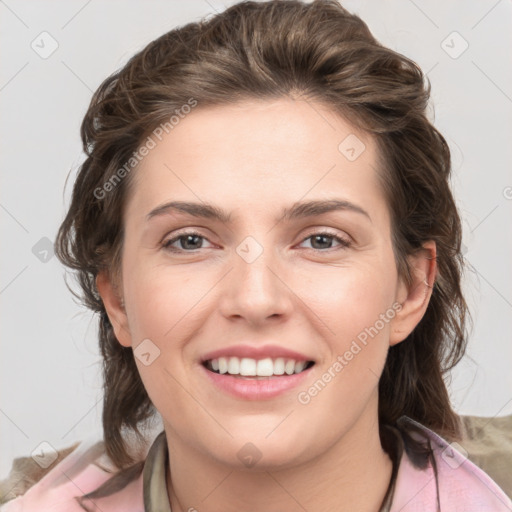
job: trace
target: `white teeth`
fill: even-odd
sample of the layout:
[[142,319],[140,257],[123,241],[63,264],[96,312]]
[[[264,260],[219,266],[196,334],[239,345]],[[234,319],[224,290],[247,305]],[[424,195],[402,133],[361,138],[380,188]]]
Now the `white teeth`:
[[306,362],[296,362],[294,368],[295,373],[300,373],[304,368],[306,364]]
[[229,359],[227,372],[230,374],[235,375],[240,373],[240,362],[239,358],[235,357],[230,357]]
[[[228,370],[228,365],[227,358],[223,357],[218,358],[219,372],[221,374],[225,374]],[[213,359],[212,362],[213,364]]]
[[285,374],[290,375],[302,372],[307,365],[307,361],[296,361],[292,359],[278,358],[274,359],[268,358],[257,360],[250,358],[226,357],[219,358],[210,360],[208,367],[213,370],[221,374],[225,374],[247,376],[258,376],[265,377],[275,375],[281,375]]
[[[240,364],[240,375],[247,376],[255,376],[256,374],[257,364],[256,360],[247,358],[242,358]],[[214,359],[212,362],[213,363]]]
[[282,375],[284,374],[285,366],[285,362],[284,358],[278,358],[274,360],[274,374],[277,375]]
[[289,375],[293,374],[295,369],[295,361],[293,360],[287,360],[285,364],[285,372]]
[[273,375],[274,366],[271,358],[267,358],[265,359],[259,360],[257,364],[257,368],[256,372],[258,376],[269,376]]

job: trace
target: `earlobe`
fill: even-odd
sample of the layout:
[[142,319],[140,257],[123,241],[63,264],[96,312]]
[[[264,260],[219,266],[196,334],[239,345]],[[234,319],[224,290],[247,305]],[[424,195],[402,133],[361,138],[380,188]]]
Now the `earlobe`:
[[128,324],[128,320],[123,300],[107,272],[103,271],[96,276],[96,286],[101,297],[110,321],[114,330],[115,335],[120,344],[126,347],[130,347],[132,343]]
[[437,272],[436,255],[436,246],[434,241],[430,241],[425,243],[419,251],[408,258],[411,276],[411,283],[406,283],[404,279],[400,279],[397,295],[397,301],[401,304],[401,308],[391,323],[390,336],[389,344],[394,345],[404,340],[414,329],[422,319],[427,309],[431,296]]

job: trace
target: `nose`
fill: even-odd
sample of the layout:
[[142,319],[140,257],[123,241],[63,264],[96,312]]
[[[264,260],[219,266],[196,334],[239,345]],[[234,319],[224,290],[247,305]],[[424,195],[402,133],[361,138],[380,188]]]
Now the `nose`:
[[234,254],[232,269],[223,281],[220,303],[220,312],[225,318],[234,319],[243,319],[253,326],[260,326],[271,319],[275,321],[288,317],[293,307],[293,293],[287,284],[282,267],[279,263],[277,255],[270,249],[264,248],[262,252],[253,260],[240,251]]

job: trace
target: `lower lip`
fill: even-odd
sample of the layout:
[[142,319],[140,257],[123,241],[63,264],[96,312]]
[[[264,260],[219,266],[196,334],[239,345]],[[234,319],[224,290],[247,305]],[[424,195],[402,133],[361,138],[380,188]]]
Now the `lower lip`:
[[305,380],[308,376],[314,365],[298,374],[270,377],[263,379],[244,378],[232,376],[228,374],[219,374],[209,370],[201,364],[201,368],[206,374],[210,381],[223,391],[233,396],[249,400],[261,400],[270,399],[283,394],[293,389]]

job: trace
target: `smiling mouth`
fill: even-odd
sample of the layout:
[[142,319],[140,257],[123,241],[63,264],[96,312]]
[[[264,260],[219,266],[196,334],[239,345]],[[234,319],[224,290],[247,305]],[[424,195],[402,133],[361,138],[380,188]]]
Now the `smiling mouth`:
[[202,363],[205,368],[210,371],[217,374],[241,378],[257,380],[278,377],[285,377],[304,372],[314,365],[314,361],[298,361],[286,358],[267,358],[258,360],[250,358],[226,357],[206,360]]

